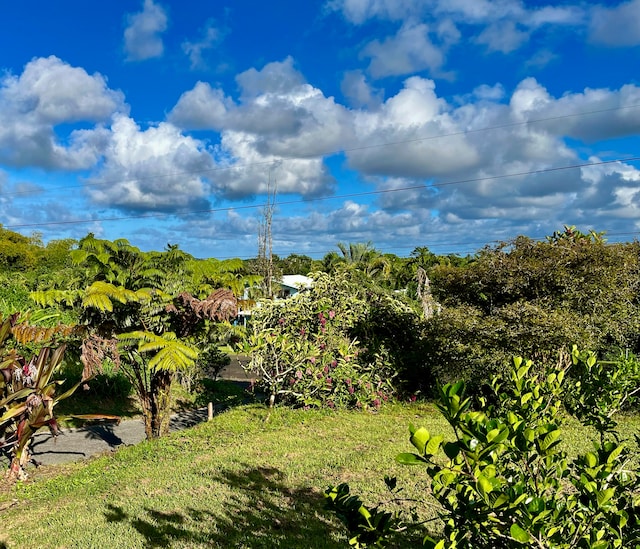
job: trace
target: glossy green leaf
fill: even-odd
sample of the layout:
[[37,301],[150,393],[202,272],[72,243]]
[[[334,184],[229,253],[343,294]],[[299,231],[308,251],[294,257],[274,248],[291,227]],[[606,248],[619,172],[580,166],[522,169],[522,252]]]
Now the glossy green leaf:
[[401,453],[396,456],[395,460],[399,463],[405,465],[411,465],[424,464],[425,462],[424,458],[415,454],[411,453]]
[[531,539],[529,534],[526,530],[522,529],[519,525],[514,523],[510,528],[510,534],[513,539],[522,543],[528,543]]
[[422,454],[424,454],[426,445],[429,441],[430,435],[427,429],[423,427],[421,427],[414,432],[410,438],[411,444]]

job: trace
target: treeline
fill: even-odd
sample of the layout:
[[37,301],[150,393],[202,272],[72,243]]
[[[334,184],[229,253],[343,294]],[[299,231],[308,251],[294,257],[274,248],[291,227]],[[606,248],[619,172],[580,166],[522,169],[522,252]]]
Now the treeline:
[[[436,255],[425,247],[416,247],[408,258],[379,252],[369,243],[337,244],[337,249],[318,261],[301,254],[273,258],[275,275],[320,272],[336,277],[332,283],[343,300],[355,302],[359,299],[375,301],[372,296],[385,294],[415,313],[409,327],[405,316],[395,324],[391,313],[385,327],[405,354],[387,357],[392,366],[402,365],[402,376],[411,383],[407,390],[427,394],[438,384],[462,378],[478,389],[515,355],[527,356],[537,362],[562,361],[573,344],[593,350],[601,356],[640,352],[640,244],[636,242],[610,244],[600,232],[583,233],[569,226],[539,242],[523,236],[485,248],[474,256]],[[96,239],[91,234],[78,242],[72,240],[52,241],[45,246],[39,236],[28,237],[0,228],[0,274],[4,280],[0,292],[0,310],[5,315],[34,308],[33,292],[80,289],[101,278],[127,288],[145,285],[160,287],[174,296],[185,290],[202,299],[215,288],[229,288],[241,299],[249,287],[252,298],[260,297],[261,265],[259,260],[199,260],[170,244],[164,252],[142,252],[124,240],[113,241],[109,259],[101,252],[106,265],[99,266],[100,253],[87,265],[86,251]],[[145,270],[164,268],[164,280],[141,280],[143,265]],[[66,321],[78,320],[79,310],[57,304],[58,311],[67,315]],[[376,348],[377,342],[362,342],[362,332],[353,333],[363,345]],[[109,272],[109,265],[119,265],[121,279]],[[268,329],[258,313],[256,325]],[[378,306],[377,319],[386,315]],[[427,302],[429,319],[423,315]],[[368,297],[361,294],[368,287]]]

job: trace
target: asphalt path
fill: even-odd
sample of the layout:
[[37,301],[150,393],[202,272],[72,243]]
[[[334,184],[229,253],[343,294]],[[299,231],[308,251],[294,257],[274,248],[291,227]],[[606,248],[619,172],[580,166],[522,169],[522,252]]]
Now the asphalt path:
[[[62,434],[54,437],[48,432],[42,432],[35,435],[31,448],[34,462],[39,465],[51,465],[71,462],[114,451],[120,447],[139,443],[145,439],[144,426],[141,418],[122,420],[119,424],[109,423],[95,425],[83,428],[63,430]],[[184,411],[171,417],[170,431],[176,431],[194,426],[208,420],[208,408]],[[241,382],[251,382],[237,360],[233,359],[231,364],[220,373],[220,379]]]

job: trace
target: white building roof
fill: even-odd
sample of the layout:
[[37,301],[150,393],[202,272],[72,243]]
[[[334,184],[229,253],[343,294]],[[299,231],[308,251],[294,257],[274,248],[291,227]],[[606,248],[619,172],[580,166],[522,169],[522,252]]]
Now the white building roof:
[[283,275],[282,278],[281,283],[286,286],[300,290],[310,288],[313,286],[313,279],[309,277],[302,275]]

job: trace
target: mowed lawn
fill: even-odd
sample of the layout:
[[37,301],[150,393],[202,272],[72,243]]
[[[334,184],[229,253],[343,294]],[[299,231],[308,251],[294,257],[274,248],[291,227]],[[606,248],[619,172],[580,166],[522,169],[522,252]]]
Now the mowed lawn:
[[[450,430],[432,405],[415,403],[389,405],[377,413],[290,410],[278,407],[265,425],[266,409],[261,405],[240,406],[218,415],[212,421],[161,440],[121,449],[112,455],[95,458],[87,462],[32,470],[31,480],[0,490],[0,546],[12,549],[29,548],[245,547],[250,548],[284,547],[297,548],[348,547],[347,537],[339,521],[324,509],[323,492],[328,485],[348,481],[353,491],[369,503],[390,499],[383,480],[385,474],[398,477],[398,484],[405,487],[402,496],[428,502],[428,479],[423,469],[395,464],[395,454],[412,449],[408,441],[408,423],[425,426],[433,433],[450,434]],[[572,422],[565,433],[566,448],[572,453],[589,449],[589,433]],[[419,532],[400,535],[396,547],[418,546],[421,537]],[[628,436],[640,427],[638,417],[625,418],[621,431]],[[430,504],[421,506],[422,519],[436,513]]]

